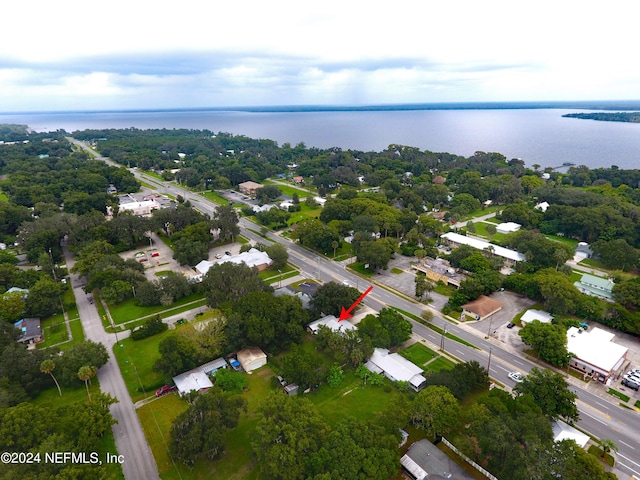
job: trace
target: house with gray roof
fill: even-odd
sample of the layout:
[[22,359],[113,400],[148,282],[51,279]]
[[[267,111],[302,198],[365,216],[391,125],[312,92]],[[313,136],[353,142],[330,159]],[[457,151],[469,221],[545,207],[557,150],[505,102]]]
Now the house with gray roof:
[[474,478],[461,467],[451,458],[426,439],[423,439],[413,444],[401,459],[401,464],[404,472],[411,478],[415,480],[423,480],[430,479],[471,480]]

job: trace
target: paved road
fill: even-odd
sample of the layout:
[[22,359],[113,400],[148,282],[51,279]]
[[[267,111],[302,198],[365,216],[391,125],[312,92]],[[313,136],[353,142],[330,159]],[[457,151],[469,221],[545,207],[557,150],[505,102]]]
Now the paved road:
[[[598,438],[609,438],[618,445],[617,466],[623,474],[640,476],[640,414],[621,408],[610,396],[604,395],[601,387],[596,385],[593,392],[572,377],[567,378],[578,397],[577,403],[581,416],[578,426]],[[536,364],[507,349],[502,345],[484,337],[473,328],[452,324],[436,314],[433,323],[446,328],[448,332],[465,340],[479,348],[472,348],[448,339],[444,339],[445,350],[463,361],[475,360],[487,366],[491,355],[490,376],[510,388],[516,383],[507,376],[508,372],[515,370],[525,373],[529,372]],[[363,291],[372,283],[346,270],[345,266],[308,250],[274,233],[267,233],[268,237],[287,246],[290,262],[297,266],[305,276],[323,281],[346,281]],[[389,306],[394,306],[419,316],[425,307],[422,305],[377,286],[362,303],[377,309]],[[191,201],[194,207],[210,216],[215,210],[216,204],[173,184],[164,183],[133,169],[135,176],[159,188],[160,192],[181,195]],[[413,322],[414,333],[439,346],[442,340],[442,336],[417,322]],[[255,241],[263,240],[248,229],[256,230],[260,227],[242,217],[240,224],[243,236]],[[84,143],[75,141],[75,143],[86,149]],[[109,160],[92,151],[100,159]]]
[[[98,370],[97,375],[102,391],[118,399],[118,403],[111,406],[111,414],[118,422],[112,428],[118,453],[124,457],[124,462],[122,466],[123,474],[127,480],[160,480],[155,460],[146,439],[140,422],[113,353],[112,348],[115,343],[115,335],[106,333],[95,305],[89,302],[88,297],[79,285],[81,282],[76,274],[71,274],[71,282],[78,310],[84,330],[86,339],[105,345],[109,354],[109,362]],[[65,246],[64,251],[67,267],[70,271],[75,262]]]

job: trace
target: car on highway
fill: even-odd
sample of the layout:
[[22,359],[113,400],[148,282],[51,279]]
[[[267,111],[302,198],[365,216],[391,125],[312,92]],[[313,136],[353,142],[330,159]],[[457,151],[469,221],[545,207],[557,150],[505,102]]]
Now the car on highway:
[[510,372],[508,375],[508,377],[518,383],[523,381],[524,377],[524,376],[522,373],[518,372]]
[[175,390],[178,387],[174,386],[164,385],[164,386],[157,390],[155,394],[157,398],[158,397],[162,396]]

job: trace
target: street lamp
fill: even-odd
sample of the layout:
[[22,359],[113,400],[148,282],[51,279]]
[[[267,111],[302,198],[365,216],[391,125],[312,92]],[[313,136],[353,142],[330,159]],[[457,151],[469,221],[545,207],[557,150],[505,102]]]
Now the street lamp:
[[491,335],[492,319],[492,317],[490,317],[490,319],[488,331],[486,339],[487,337],[488,339]]
[[279,279],[278,288],[281,288],[282,272],[279,268],[278,270],[279,274]]
[[490,345],[489,354],[487,370],[489,376],[490,374],[490,367],[491,361],[492,349]]

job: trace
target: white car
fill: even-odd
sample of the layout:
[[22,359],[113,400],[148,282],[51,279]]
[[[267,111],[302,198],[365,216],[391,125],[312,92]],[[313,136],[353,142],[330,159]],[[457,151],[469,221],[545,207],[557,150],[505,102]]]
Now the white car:
[[510,372],[507,376],[516,382],[522,382],[524,378],[524,375],[519,372]]

